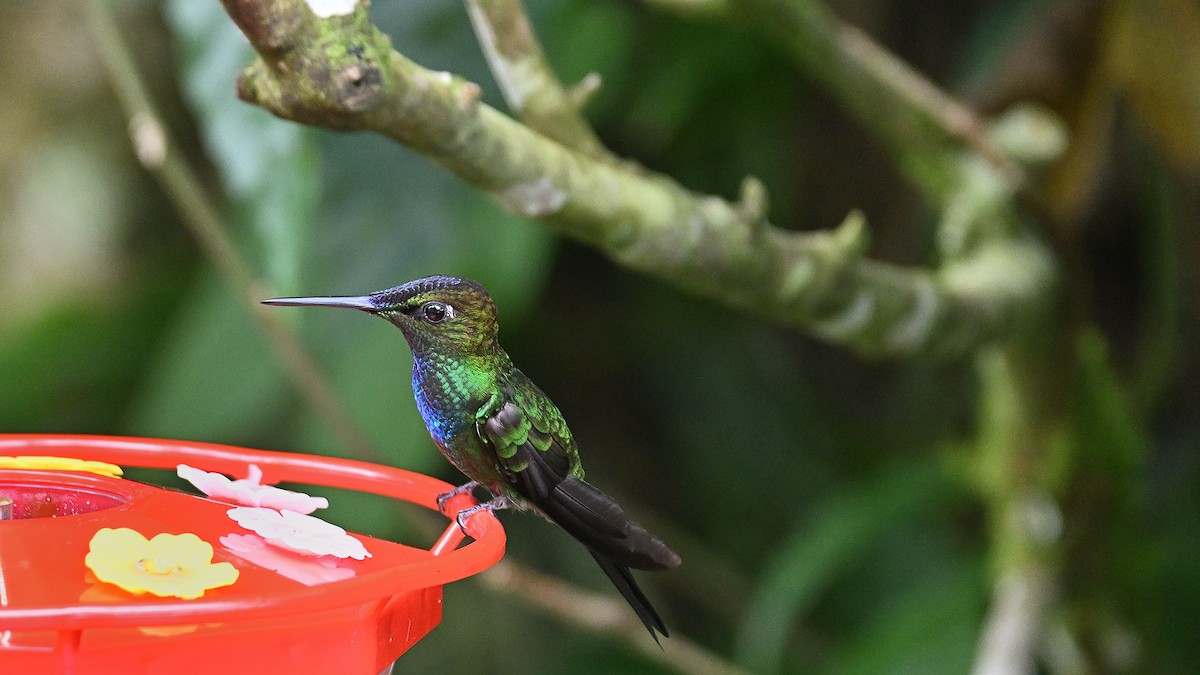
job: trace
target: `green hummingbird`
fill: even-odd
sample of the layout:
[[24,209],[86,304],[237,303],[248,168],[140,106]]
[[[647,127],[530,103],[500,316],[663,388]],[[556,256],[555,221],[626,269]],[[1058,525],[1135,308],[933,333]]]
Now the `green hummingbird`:
[[525,375],[517,369],[497,341],[497,313],[493,299],[481,284],[471,280],[446,276],[431,276],[363,296],[278,298],[262,301],[269,305],[346,307],[380,316],[401,329],[413,356],[412,382],[416,404],[428,430],[442,454],[471,481],[438,497],[439,507],[450,497],[482,487],[492,495],[490,501],[458,512],[457,523],[465,530],[466,518],[481,510],[493,511],[512,507],[542,514],[585,546],[657,642],[657,631],[668,637],[666,626],[636,582],[630,569],[653,570],[672,568],[681,563],[679,556],[642,526],[628,519],[616,501],[585,481],[577,444],[557,406]]

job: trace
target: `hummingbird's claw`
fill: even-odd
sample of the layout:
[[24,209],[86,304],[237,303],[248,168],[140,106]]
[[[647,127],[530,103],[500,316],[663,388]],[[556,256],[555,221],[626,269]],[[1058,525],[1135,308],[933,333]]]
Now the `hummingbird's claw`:
[[455,517],[456,522],[464,534],[470,535],[467,526],[467,520],[475,514],[481,511],[486,511],[491,512],[508,508],[514,504],[507,497],[501,496],[484,503],[464,509],[458,512]]
[[436,500],[439,511],[445,514],[445,505],[447,501],[460,494],[468,492],[472,492],[481,485],[478,481],[471,481],[437,496]]
[[472,509],[465,509],[457,514],[455,519],[458,526],[464,535],[469,535],[466,521],[470,515],[474,515]]

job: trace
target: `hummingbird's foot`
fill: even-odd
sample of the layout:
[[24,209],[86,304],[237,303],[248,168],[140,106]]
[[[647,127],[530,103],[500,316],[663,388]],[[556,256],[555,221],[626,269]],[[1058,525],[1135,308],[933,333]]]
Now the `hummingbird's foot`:
[[440,512],[445,513],[445,503],[452,498],[464,493],[470,493],[482,485],[477,481],[473,480],[439,495],[435,498]]
[[514,504],[506,496],[501,496],[484,503],[459,511],[456,517],[456,522],[464,534],[469,534],[467,527],[467,520],[475,514],[481,511],[487,511],[492,512],[508,508]]

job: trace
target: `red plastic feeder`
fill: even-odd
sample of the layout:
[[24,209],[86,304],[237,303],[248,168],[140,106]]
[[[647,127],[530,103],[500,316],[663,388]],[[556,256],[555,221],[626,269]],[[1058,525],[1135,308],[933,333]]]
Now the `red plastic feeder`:
[[[336,580],[330,580],[329,565],[291,555],[292,566],[263,566],[221,543],[222,536],[248,533],[226,515],[232,505],[119,478],[76,471],[0,469],[0,513],[0,550],[0,673],[255,673],[377,673],[389,671],[397,658],[441,621],[443,585],[485,570],[503,557],[505,532],[491,514],[481,513],[470,520],[472,542],[459,547],[465,536],[452,521],[430,551],[355,534],[372,556],[363,560],[337,560]],[[156,439],[0,434],[0,456],[45,455],[106,462],[126,467],[173,469],[180,463],[237,477],[246,477],[251,463],[263,470],[263,484],[287,482],[343,488],[387,496],[436,510],[436,496],[452,488],[442,481],[399,469],[348,460]],[[149,538],[160,533],[193,533],[214,547],[213,562],[230,562],[240,573],[235,584],[207,590],[201,598],[186,600],[134,594],[97,580],[83,564],[93,535],[102,528],[130,528]],[[464,494],[451,503],[451,513],[475,503]]]

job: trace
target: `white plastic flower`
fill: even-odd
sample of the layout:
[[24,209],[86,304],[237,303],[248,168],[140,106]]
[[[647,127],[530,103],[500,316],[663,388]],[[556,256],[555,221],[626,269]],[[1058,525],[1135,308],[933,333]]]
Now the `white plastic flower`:
[[205,471],[180,463],[177,467],[178,475],[189,482],[207,496],[220,501],[254,507],[265,507],[281,510],[285,509],[302,514],[309,514],[319,508],[328,508],[328,500],[322,497],[312,497],[307,494],[261,484],[262,472],[256,464],[250,464],[248,470],[249,476],[245,479],[231,480],[222,474]]
[[263,538],[254,534],[227,534],[218,539],[228,552],[242,559],[275,572],[294,581],[310,586],[346,579],[355,576],[356,572],[351,568],[338,566],[339,560],[328,556],[305,556],[267,544]]
[[350,535],[342,528],[317,518],[287,510],[277,511],[271,508],[235,507],[226,513],[241,526],[254,532],[273,545],[296,552],[311,555],[329,555],[340,558],[352,558],[360,560],[372,556],[357,538]]

